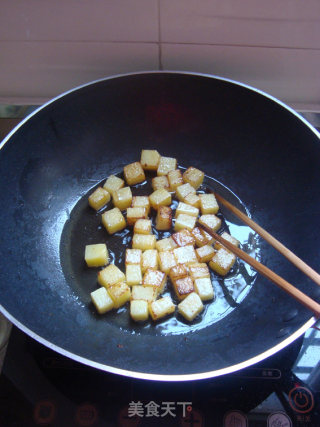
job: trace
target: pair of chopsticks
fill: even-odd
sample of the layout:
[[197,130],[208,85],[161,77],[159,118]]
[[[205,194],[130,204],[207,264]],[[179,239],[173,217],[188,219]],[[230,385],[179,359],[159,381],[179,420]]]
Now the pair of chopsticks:
[[[208,233],[232,252],[251,266],[257,271],[266,277],[313,312],[316,317],[320,317],[320,304],[315,301],[268,268],[246,253],[216,233],[206,226],[198,223],[198,226],[203,228]],[[320,275],[281,243],[269,233],[251,219],[237,208],[218,194],[214,193],[217,200],[226,207],[241,220],[248,225],[270,244],[317,284],[320,285]]]

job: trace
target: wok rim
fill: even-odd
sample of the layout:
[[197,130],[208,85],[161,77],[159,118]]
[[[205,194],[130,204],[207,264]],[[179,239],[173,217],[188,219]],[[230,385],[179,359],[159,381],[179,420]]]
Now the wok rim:
[[[101,363],[96,362],[69,351],[51,342],[37,334],[23,324],[13,316],[0,304],[0,310],[7,319],[24,333],[41,344],[58,353],[75,361],[83,364],[109,373],[137,379],[161,381],[178,382],[209,379],[229,374],[249,367],[266,359],[282,350],[304,334],[306,331],[316,323],[318,319],[314,316],[310,317],[302,326],[288,337],[276,345],[257,355],[240,363],[217,370],[190,374],[182,374],[174,375],[145,373],[117,368]],[[142,71],[116,74],[91,81],[74,87],[54,97],[38,107],[17,124],[4,139],[0,143],[0,151],[14,134],[30,119],[40,111],[63,97],[86,87],[108,80],[140,75],[161,74],[169,74],[186,75],[209,78],[233,84],[252,91],[265,97],[279,105],[300,120],[320,139],[320,132],[298,112],[277,98],[262,90],[236,80],[223,77],[212,74],[188,71],[168,70],[152,70],[148,71]]]

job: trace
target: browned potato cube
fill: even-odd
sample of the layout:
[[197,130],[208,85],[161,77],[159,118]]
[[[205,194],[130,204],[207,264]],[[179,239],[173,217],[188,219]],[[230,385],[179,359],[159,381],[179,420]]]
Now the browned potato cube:
[[194,216],[189,215],[180,213],[175,220],[174,230],[177,231],[184,229],[191,231],[194,229],[197,218]]
[[123,187],[124,187],[125,181],[120,178],[114,175],[110,175],[104,184],[103,188],[105,189],[112,195],[114,191],[116,191]]
[[160,155],[157,150],[143,149],[141,152],[141,157],[140,162],[143,169],[146,170],[156,171],[157,170],[160,159]]
[[210,268],[220,275],[225,276],[230,270],[234,264],[236,259],[236,256],[225,248],[220,248],[213,257],[209,263]]
[[214,195],[215,194],[210,193],[208,194],[201,194],[199,195],[200,201],[200,205],[201,213],[204,214],[216,214],[219,210],[219,206]]
[[111,197],[110,193],[105,189],[101,187],[98,187],[88,198],[89,205],[94,209],[97,210],[101,209],[104,206],[110,201]]
[[170,229],[172,225],[172,209],[168,206],[159,206],[156,218],[156,224],[155,226],[157,230],[170,230]]
[[95,307],[100,314],[103,314],[110,310],[114,307],[114,303],[108,292],[105,287],[102,287],[90,293],[91,299]]
[[159,253],[159,258],[160,270],[165,273],[168,274],[170,270],[170,269],[176,265],[176,261],[174,255],[172,251],[164,251]]
[[196,192],[195,188],[190,185],[189,183],[186,183],[176,188],[176,195],[179,200],[180,201],[184,201],[185,197],[189,195],[190,194],[196,194]]
[[195,239],[189,230],[185,229],[182,230],[175,233],[171,236],[174,241],[176,242],[177,246],[195,245]]
[[141,267],[142,265],[142,273],[146,273],[144,272],[149,268],[158,269],[158,251],[155,249],[146,249],[142,254]]
[[114,303],[114,307],[117,308],[123,306],[128,300],[129,302],[131,294],[129,286],[125,283],[124,282],[122,283],[117,283],[113,285],[112,285],[108,288],[108,292]]
[[132,248],[136,249],[140,249],[144,251],[148,249],[155,249],[156,239],[155,235],[149,234],[150,235],[138,234],[134,234],[132,240]]
[[106,267],[98,272],[98,283],[102,286],[108,288],[112,285],[125,281],[125,275],[118,267],[113,264],[111,264]]
[[202,301],[206,301],[214,298],[214,291],[212,283],[210,278],[199,278],[194,281],[194,284],[195,290],[199,296]]
[[176,169],[171,171],[167,174],[169,185],[170,191],[175,191],[177,188],[178,187],[184,183],[181,171],[178,169]]
[[139,249],[126,249],[125,256],[125,265],[132,264],[136,264],[141,265],[142,251]]
[[132,199],[132,193],[130,187],[124,187],[120,189],[113,192],[113,202],[115,206],[116,207],[117,207],[121,210],[127,209],[131,205]]
[[152,227],[152,223],[150,219],[138,219],[134,225],[134,234],[151,234]]
[[175,170],[177,167],[177,160],[174,158],[169,157],[165,157],[161,156],[160,159],[157,171],[157,175],[159,176],[166,175],[172,170]]
[[198,209],[200,208],[200,198],[197,194],[193,194],[189,193],[183,200],[183,202],[192,206]]
[[145,174],[140,162],[134,162],[124,167],[124,176],[126,181],[128,185],[134,185],[142,182],[145,181]]
[[133,196],[132,199],[131,207],[142,207],[146,209],[147,214],[149,214],[150,208],[149,196]]
[[190,321],[194,320],[197,315],[202,311],[204,307],[202,302],[199,296],[196,292],[194,292],[190,294],[180,303],[179,302],[178,309],[179,313],[187,320]]
[[163,188],[156,190],[149,196],[149,200],[152,208],[156,210],[162,205],[163,206],[168,206],[170,205],[172,200],[171,195],[168,191]]
[[214,232],[218,230],[221,226],[221,219],[213,214],[207,214],[200,216],[199,221],[199,223],[202,225],[208,226],[207,227]]
[[210,277],[210,274],[209,269],[206,263],[196,263],[189,265],[189,273],[192,279],[195,280],[199,278]]
[[150,302],[154,301],[157,297],[157,289],[151,286],[134,285],[131,290],[131,299],[134,300],[144,300],[148,302]]
[[177,207],[175,217],[179,216],[179,214],[184,214],[196,217],[198,217],[199,211],[199,209],[192,206],[183,202],[179,202],[179,203]]
[[140,285],[142,282],[142,277],[141,266],[138,264],[127,264],[126,267],[126,282],[128,286]]
[[198,228],[200,227],[195,227],[191,232],[192,236],[194,237],[196,245],[199,247],[203,246],[207,244],[207,240],[202,232],[202,229]]
[[173,249],[173,252],[175,256],[177,264],[187,264],[187,265],[198,261],[197,260],[195,249],[192,245],[185,245],[187,246],[180,247]]
[[178,246],[177,245],[174,241],[171,236],[170,237],[159,240],[156,243],[156,248],[159,252],[173,249]]
[[155,321],[166,316],[167,315],[172,314],[175,310],[175,306],[169,296],[168,296],[161,298],[149,304],[149,311],[150,315],[154,321]]
[[165,188],[163,189],[169,190],[169,184],[167,176],[159,176],[152,178],[152,187],[154,191],[158,189]]
[[119,208],[116,207],[103,213],[101,219],[102,217],[102,222],[109,234],[113,234],[125,228],[126,226],[126,221]]
[[173,282],[178,279],[179,279],[188,275],[188,269],[186,265],[184,264],[177,264],[177,265],[171,268],[169,274],[170,280]]
[[144,274],[142,284],[144,286],[151,286],[157,289],[159,295],[163,292],[166,282],[166,274],[159,270],[154,269],[152,268],[148,268]]
[[184,182],[188,183],[191,185],[196,189],[198,189],[202,183],[204,178],[204,173],[198,169],[193,167],[189,167],[183,174],[183,178]]
[[[225,239],[234,245],[238,247],[239,247],[240,243],[239,240],[238,240],[232,236],[228,233],[227,232],[223,232],[221,235],[221,237]],[[220,248],[224,247],[220,242],[216,241],[215,241],[214,246],[216,250],[220,249]]]
[[192,278],[190,276],[186,276],[178,279],[176,279],[172,282],[174,289],[175,293],[178,299],[181,300],[183,299],[192,292],[194,292],[194,286]]
[[205,245],[196,249],[196,252],[199,262],[203,263],[205,262],[209,262],[212,258],[215,253],[215,252],[214,248],[210,245]]
[[133,226],[139,218],[140,219],[146,219],[147,217],[146,209],[142,207],[137,207],[131,208],[133,207],[128,207],[127,210],[127,218],[126,216],[128,226]]

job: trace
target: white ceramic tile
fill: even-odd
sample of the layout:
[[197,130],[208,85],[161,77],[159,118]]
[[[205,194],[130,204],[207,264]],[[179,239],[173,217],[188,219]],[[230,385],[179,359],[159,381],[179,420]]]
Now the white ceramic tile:
[[59,0],[55,1],[49,0],[21,0],[19,1],[1,1],[0,8],[0,40],[23,40],[104,41],[158,41],[158,9],[157,0]]
[[320,48],[320,0],[310,0],[306,2],[299,0],[270,0],[266,1],[248,0],[160,0],[161,41],[168,42],[201,43],[235,45],[297,47]]
[[163,44],[162,49],[162,62],[164,69],[189,71],[212,74],[227,78],[233,79],[260,89],[297,108],[303,109],[308,106],[320,111],[320,50],[288,49],[224,46]]
[[153,70],[158,69],[158,45],[151,43],[85,43],[63,42],[0,42],[0,102],[11,103],[26,103],[31,104],[36,100],[42,102],[76,86],[111,75],[136,71]]

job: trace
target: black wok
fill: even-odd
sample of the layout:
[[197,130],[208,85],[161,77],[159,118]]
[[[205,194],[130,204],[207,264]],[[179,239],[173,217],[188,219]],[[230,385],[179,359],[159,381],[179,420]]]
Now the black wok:
[[[182,166],[196,166],[215,179],[211,184],[251,213],[254,219],[314,268],[318,270],[320,247],[320,173],[320,146],[318,133],[296,113],[278,101],[254,89],[220,78],[185,73],[155,72],[119,76],[92,83],[68,92],[39,109],[14,130],[2,144],[0,153],[1,243],[0,303],[2,312],[15,324],[35,339],[59,352],[84,363],[107,371],[140,378],[164,380],[183,380],[213,377],[234,371],[262,360],[285,347],[315,322],[310,312],[262,277],[258,276],[241,302],[230,299],[228,285],[217,280],[214,286],[232,307],[226,316],[205,325],[198,321],[190,329],[185,324],[182,333],[175,333],[175,320],[169,321],[172,329],[157,325],[136,326],[131,323],[123,309],[117,314],[98,316],[90,303],[90,293],[96,286],[95,275],[83,266],[83,252],[85,244],[98,237],[108,242],[108,237],[100,225],[100,218],[87,208],[86,195],[110,174],[121,172],[123,166],[139,159],[141,148],[156,148],[162,155],[176,157]],[[257,240],[259,256],[265,264],[313,298],[319,300],[320,289],[264,242]],[[239,223],[230,216],[230,222]]]

